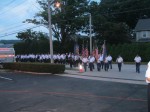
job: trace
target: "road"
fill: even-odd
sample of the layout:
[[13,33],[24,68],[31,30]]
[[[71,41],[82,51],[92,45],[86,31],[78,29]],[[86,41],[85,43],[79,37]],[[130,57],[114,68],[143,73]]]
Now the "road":
[[[1,112],[147,112],[147,102],[146,89],[147,89],[146,85],[140,84],[134,84],[109,81],[99,80],[93,80],[81,78],[78,78],[66,76],[67,74],[56,75],[31,73],[26,73],[14,71],[2,71],[1,69],[0,76],[0,108]],[[85,75],[89,75],[89,72],[85,73]],[[76,75],[78,74],[74,74],[74,76]]]

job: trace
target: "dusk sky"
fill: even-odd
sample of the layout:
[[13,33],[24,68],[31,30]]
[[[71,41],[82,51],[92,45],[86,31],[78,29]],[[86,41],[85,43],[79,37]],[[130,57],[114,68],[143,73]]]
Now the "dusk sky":
[[[0,5],[0,40],[6,40],[17,39],[16,36],[17,32],[25,30],[28,28],[32,28],[38,30],[39,31],[45,30],[45,31],[48,29],[44,29],[43,27],[37,27],[36,26],[32,24],[23,23],[23,21],[27,19],[32,18],[34,17],[35,13],[39,12],[40,8],[38,4],[37,2],[36,4],[36,0],[1,0]],[[99,0],[92,0],[94,1],[98,1],[99,3]],[[33,28],[34,27],[36,27],[37,28]]]

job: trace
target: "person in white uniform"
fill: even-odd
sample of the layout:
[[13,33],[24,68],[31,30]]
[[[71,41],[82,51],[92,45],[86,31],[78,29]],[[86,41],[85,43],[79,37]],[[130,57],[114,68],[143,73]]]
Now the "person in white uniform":
[[108,60],[108,65],[109,63],[108,68],[112,69],[112,56],[109,54],[107,58]]
[[95,59],[93,55],[91,54],[89,57],[89,63],[90,71],[93,71],[93,68]]
[[116,60],[117,64],[118,62],[118,67],[120,73],[121,71],[122,64],[123,62],[123,58],[119,55],[117,59]]
[[138,54],[134,59],[136,66],[136,72],[139,73],[140,73],[140,68],[141,58]]
[[148,67],[146,71],[145,78],[146,76],[146,82],[148,83],[147,92],[147,96],[148,100],[147,98],[148,104],[148,112],[150,112],[150,62],[148,62]]
[[84,55],[83,60],[82,58],[82,62],[84,67],[85,73],[87,69],[88,58]]

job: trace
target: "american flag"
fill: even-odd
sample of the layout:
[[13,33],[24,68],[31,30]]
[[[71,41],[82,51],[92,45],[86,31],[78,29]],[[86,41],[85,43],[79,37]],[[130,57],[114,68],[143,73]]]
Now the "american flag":
[[82,57],[85,56],[85,52],[84,45],[82,45]]
[[97,61],[99,57],[98,50],[98,46],[95,50],[95,57]]
[[89,55],[88,48],[86,46],[85,51],[85,56],[88,57]]
[[107,53],[105,41],[104,40],[104,45],[103,43],[102,48],[103,60],[105,60],[105,58],[107,55]]
[[74,54],[79,54],[79,45],[76,43],[74,46]]

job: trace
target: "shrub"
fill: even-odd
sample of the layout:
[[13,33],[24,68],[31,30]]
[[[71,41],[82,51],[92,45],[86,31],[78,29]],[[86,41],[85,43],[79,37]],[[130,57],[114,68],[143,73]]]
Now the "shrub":
[[43,73],[50,73],[54,74],[59,73],[64,73],[65,69],[65,65],[59,64],[55,64],[41,63],[3,63],[4,70],[5,69],[17,70],[24,71],[34,72]]

